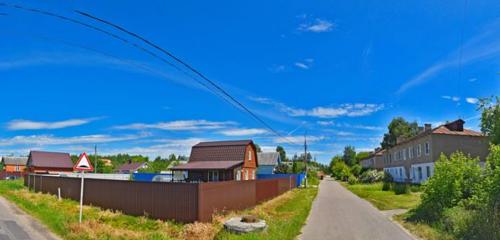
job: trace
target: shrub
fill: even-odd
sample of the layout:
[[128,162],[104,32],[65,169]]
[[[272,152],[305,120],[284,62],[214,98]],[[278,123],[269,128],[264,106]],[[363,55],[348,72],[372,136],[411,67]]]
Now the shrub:
[[356,164],[352,166],[350,170],[353,175],[357,177],[361,174],[362,168],[363,167],[359,164]]
[[403,194],[409,194],[410,192],[410,188],[409,184],[403,183],[394,183],[392,187],[396,195]]
[[383,180],[384,176],[384,172],[375,170],[368,170],[364,172],[363,172],[359,178],[359,181],[363,183],[373,183],[378,182]]
[[354,185],[354,184],[358,183],[358,180],[356,176],[352,175],[351,174],[348,178],[348,182],[350,185]]
[[434,222],[441,218],[444,210],[461,204],[466,208],[476,208],[480,198],[483,194],[482,184],[483,180],[481,167],[478,163],[478,159],[472,159],[458,152],[452,154],[449,159],[445,155],[441,155],[440,159],[435,164],[435,175],[425,183],[425,189],[422,195],[422,203],[417,207],[415,217],[428,222]]
[[387,191],[391,190],[391,187],[392,183],[390,182],[384,182],[386,181],[383,182],[382,191]]
[[342,161],[336,161],[333,166],[332,169],[332,174],[337,180],[346,181],[348,180],[348,178],[351,174],[350,168]]
[[464,207],[460,206],[455,206],[455,207],[447,209],[443,212],[443,217],[441,221],[444,230],[456,236],[462,236],[467,235],[468,230],[472,223],[474,215],[472,211],[467,211]]

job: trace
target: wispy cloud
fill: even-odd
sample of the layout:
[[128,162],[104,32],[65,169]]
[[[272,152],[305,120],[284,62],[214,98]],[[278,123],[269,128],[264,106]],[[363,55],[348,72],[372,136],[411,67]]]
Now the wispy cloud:
[[52,135],[39,135],[21,136],[17,136],[9,138],[4,138],[0,139],[0,146],[27,145],[35,146],[54,145],[82,144],[89,143],[103,143],[124,141],[133,140],[149,136],[148,134],[129,135],[119,136],[115,136],[99,134],[94,135],[89,135],[66,137],[59,137]]
[[235,129],[231,129],[220,131],[219,133],[226,136],[245,136],[260,135],[268,133],[268,131],[264,129],[258,128],[243,128],[237,129],[239,128],[233,128]]
[[446,96],[441,96],[441,98],[449,100],[456,102],[460,101],[460,97],[454,96],[450,96],[444,95]]
[[196,120],[176,120],[178,121],[162,122],[150,124],[142,123],[137,123],[126,125],[112,127],[115,129],[140,130],[151,129],[155,129],[175,131],[182,131],[205,130],[209,130],[220,129],[230,127],[236,125],[236,123],[231,121],[218,121]]
[[[273,138],[273,142],[277,144],[288,143],[292,142],[293,143],[303,143],[304,141],[304,136],[288,136],[285,138],[281,137],[277,137]],[[309,143],[321,141],[326,139],[326,137],[324,136],[307,136],[307,142]]]
[[50,122],[46,122],[27,120],[20,119],[11,121],[7,123],[7,129],[12,130],[30,130],[53,129],[58,129],[84,125],[97,120],[101,118],[85,118],[83,119],[72,119],[61,121]]
[[301,62],[296,62],[294,65],[297,67],[304,69],[309,69],[309,66]]
[[370,130],[377,131],[384,130],[384,127],[373,126],[367,125],[354,125],[346,123],[339,123],[332,121],[317,121],[317,124],[321,126],[330,126],[342,128],[350,128],[357,129]]
[[401,94],[413,87],[420,85],[444,71],[457,66],[461,63],[458,56],[462,50],[461,64],[464,65],[494,57],[500,55],[500,32],[496,30],[500,28],[500,18],[497,19],[484,27],[480,34],[470,39],[462,46],[461,50],[459,48],[452,52],[448,57],[441,60],[432,65],[401,85],[396,93]]
[[327,107],[321,106],[315,107],[311,109],[306,109],[296,108],[290,107],[282,103],[266,98],[256,97],[258,98],[249,98],[252,100],[259,103],[264,104],[271,105],[275,107],[279,110],[291,116],[306,116],[322,118],[334,118],[346,116],[349,117],[353,117],[366,116],[379,111],[384,108],[384,104],[374,104],[358,103],[352,104],[350,103],[342,104],[337,107]]
[[312,66],[312,64],[314,61],[315,60],[311,58],[307,58],[302,61],[298,61],[294,63],[295,66],[299,68],[307,70],[308,69]]
[[336,25],[332,22],[327,20],[316,18],[314,21],[300,24],[298,28],[299,31],[310,32],[320,33],[323,32],[328,32],[334,29]]
[[468,103],[472,104],[476,104],[480,101],[479,100],[478,98],[468,97],[466,99],[467,104]]

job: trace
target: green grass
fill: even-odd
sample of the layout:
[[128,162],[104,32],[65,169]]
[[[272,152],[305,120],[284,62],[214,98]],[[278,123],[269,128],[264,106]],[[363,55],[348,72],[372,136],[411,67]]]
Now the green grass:
[[405,213],[405,214],[394,216],[394,219],[413,234],[421,239],[430,240],[451,240],[455,239],[450,235],[444,232],[439,230],[439,228],[423,223],[419,223],[406,220],[411,213]]
[[420,202],[420,193],[415,193],[401,194],[397,195],[392,191],[382,191],[382,183],[366,184],[358,184],[350,185],[346,183],[341,184],[358,196],[369,201],[379,209],[381,210],[402,209],[408,209],[416,207]]
[[216,237],[216,239],[243,239],[247,240],[252,239],[273,239],[278,240],[295,239],[300,233],[310,211],[312,203],[318,192],[317,188],[309,188],[305,189],[296,189],[286,194],[260,206],[246,213],[255,215],[267,221],[268,227],[264,232],[239,235],[222,230]]

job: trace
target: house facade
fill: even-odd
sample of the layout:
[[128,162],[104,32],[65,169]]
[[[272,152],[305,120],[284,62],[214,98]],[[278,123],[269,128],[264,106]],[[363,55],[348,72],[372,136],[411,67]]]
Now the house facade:
[[370,154],[369,156],[365,158],[360,160],[360,163],[363,168],[368,168],[373,169],[382,170],[384,166],[384,162],[383,161],[385,150],[383,149],[375,149],[375,151],[371,153]]
[[121,174],[127,174],[138,173],[139,170],[145,168],[149,167],[148,166],[146,162],[132,162],[130,159],[128,162],[120,166],[116,171]]
[[4,171],[8,173],[21,173],[25,172],[28,159],[28,157],[2,157],[2,162],[4,166],[3,172]]
[[259,161],[259,165],[257,170],[257,174],[274,174],[276,168],[281,162],[280,154],[277,152],[261,152],[257,154],[257,157]]
[[67,153],[53,152],[35,151],[31,151],[28,158],[26,166],[28,172],[32,173],[53,174],[65,172],[73,172],[73,163],[69,154]]
[[187,172],[187,181],[193,182],[205,182],[241,180],[252,180],[256,179],[258,160],[255,144],[250,140],[240,140],[238,141],[229,141],[203,142],[199,143],[192,147],[191,154],[188,163],[175,166],[170,169],[174,172],[183,171]]
[[420,183],[426,180],[434,174],[434,164],[439,158],[441,154],[449,155],[458,151],[475,158],[477,157],[484,162],[488,154],[489,145],[487,137],[479,132],[468,129],[464,129],[464,121],[458,118],[458,120],[432,128],[430,124],[426,124],[421,133],[416,136],[409,139],[398,139],[397,144],[393,147],[386,150],[383,156],[383,167],[384,171],[390,173],[394,180],[398,182],[405,182]]

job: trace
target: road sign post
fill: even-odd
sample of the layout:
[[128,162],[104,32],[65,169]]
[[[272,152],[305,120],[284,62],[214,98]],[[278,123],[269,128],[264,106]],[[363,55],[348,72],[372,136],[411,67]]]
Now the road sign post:
[[74,171],[80,171],[81,173],[81,178],[80,199],[80,206],[79,219],[79,223],[83,222],[82,221],[83,211],[84,187],[84,175],[85,171],[93,171],[94,169],[92,165],[85,152],[81,154],[79,159],[75,166],[73,168]]

